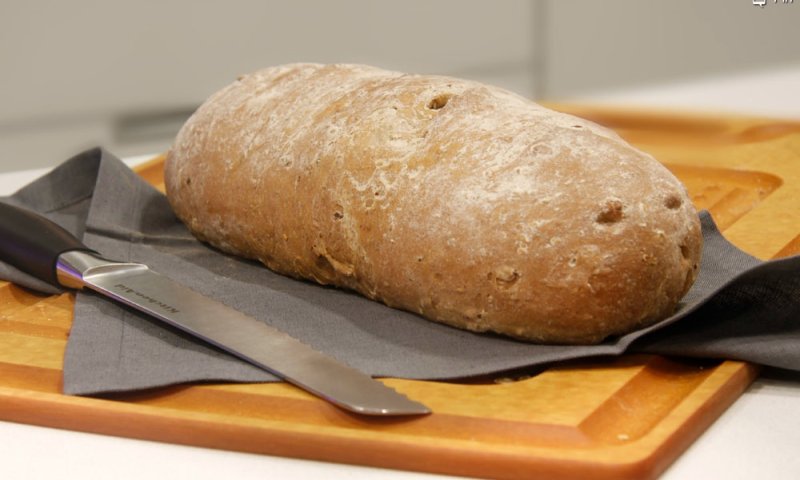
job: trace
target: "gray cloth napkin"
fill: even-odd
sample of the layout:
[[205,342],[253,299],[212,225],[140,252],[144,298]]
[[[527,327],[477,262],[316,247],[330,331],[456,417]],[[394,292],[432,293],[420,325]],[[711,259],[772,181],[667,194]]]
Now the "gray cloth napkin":
[[[648,328],[592,346],[545,346],[520,342],[490,334],[476,334],[433,323],[411,313],[395,310],[346,291],[282,277],[255,263],[229,256],[196,241],[172,212],[167,200],[110,153],[97,148],[76,156],[3,201],[37,210],[82,237],[85,243],[109,258],[142,262],[192,288],[278,328],[321,351],[372,375],[422,379],[455,379],[539,366],[549,362],[630,352],[643,352],[699,357],[736,359],[800,371],[800,256],[763,263],[737,249],[721,236],[707,212],[701,215],[705,243],[700,276],[674,316]],[[72,394],[93,394],[144,389],[186,382],[209,381],[259,382],[276,380],[271,375],[139,313],[90,292],[77,294],[75,316],[67,347],[64,366],[64,392]],[[0,265],[0,277],[35,290],[52,292],[56,290],[6,265]]]

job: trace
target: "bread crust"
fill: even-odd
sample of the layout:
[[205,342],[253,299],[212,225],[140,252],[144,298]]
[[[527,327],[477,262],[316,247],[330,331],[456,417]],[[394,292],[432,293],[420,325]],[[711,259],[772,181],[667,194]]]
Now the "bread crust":
[[544,343],[590,344],[646,326],[670,315],[697,275],[702,241],[698,216],[682,184],[656,160],[626,143],[613,132],[585,120],[552,111],[502,89],[448,77],[403,74],[360,65],[293,64],[269,68],[242,77],[209,98],[183,126],[166,158],[165,175],[167,194],[176,214],[198,238],[226,252],[257,260],[278,273],[353,290],[390,306],[414,312],[432,320],[475,331],[491,331],[525,340]]

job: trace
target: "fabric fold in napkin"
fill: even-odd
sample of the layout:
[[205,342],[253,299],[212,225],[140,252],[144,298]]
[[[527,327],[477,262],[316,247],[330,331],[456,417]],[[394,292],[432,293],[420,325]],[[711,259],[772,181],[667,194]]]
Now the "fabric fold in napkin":
[[[4,200],[39,212],[82,237],[86,244],[109,258],[143,263],[195,290],[276,327],[319,350],[371,375],[423,379],[453,379],[495,373],[569,359],[637,352],[742,360],[800,371],[800,256],[764,262],[745,254],[724,239],[707,213],[701,213],[705,246],[699,277],[675,315],[653,326],[594,346],[550,346],[525,343],[489,334],[475,334],[431,322],[416,315],[393,309],[349,292],[279,276],[256,263],[229,256],[198,242],[174,215],[165,196],[146,183],[117,158],[102,149],[93,149],[74,157]],[[186,382],[209,381],[259,382],[276,380],[272,375],[141,314],[90,292],[78,292],[64,363],[64,391],[71,394],[93,394],[144,389]],[[0,277],[32,289],[52,293],[58,290],[1,263]]]

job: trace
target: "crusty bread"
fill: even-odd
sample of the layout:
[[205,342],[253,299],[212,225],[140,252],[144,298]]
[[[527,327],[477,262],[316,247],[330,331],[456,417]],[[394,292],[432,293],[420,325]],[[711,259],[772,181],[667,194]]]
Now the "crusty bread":
[[547,109],[502,89],[447,77],[409,75],[358,65],[295,64],[269,68],[244,76],[209,98],[185,124],[168,155],[165,171],[167,194],[176,213],[197,237],[225,251],[263,262],[270,269],[290,276],[351,289],[390,306],[416,312],[432,320],[475,331],[491,331],[531,341],[550,343],[592,343],[648,325],[670,314],[696,277],[702,241],[698,217],[681,183],[657,161],[596,124]]

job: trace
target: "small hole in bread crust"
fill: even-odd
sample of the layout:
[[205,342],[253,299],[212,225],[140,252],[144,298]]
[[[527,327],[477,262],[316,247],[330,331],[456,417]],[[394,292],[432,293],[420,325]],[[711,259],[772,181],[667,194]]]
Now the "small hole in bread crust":
[[596,217],[595,222],[602,224],[612,224],[620,221],[623,217],[623,205],[621,201],[612,199],[607,201]]
[[451,97],[451,94],[439,94],[427,103],[427,108],[433,110],[438,110],[446,106]]
[[677,209],[682,205],[682,201],[679,196],[672,194],[674,195],[670,195],[665,199],[664,204],[668,209]]
[[505,288],[508,288],[512,286],[518,281],[520,274],[515,268],[507,265],[502,265],[496,269],[487,276],[491,279],[493,276],[497,286]]

